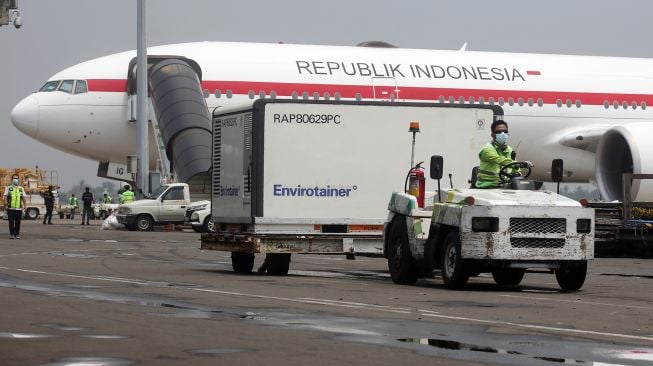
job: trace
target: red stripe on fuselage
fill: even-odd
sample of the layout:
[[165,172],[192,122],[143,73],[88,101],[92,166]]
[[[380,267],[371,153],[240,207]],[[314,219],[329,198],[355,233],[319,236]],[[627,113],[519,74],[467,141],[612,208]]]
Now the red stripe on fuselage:
[[[635,102],[639,104],[644,102],[648,105],[653,105],[653,94],[604,93],[553,91],[506,90],[496,89],[478,89],[444,88],[398,86],[397,99],[438,101],[441,96],[446,100],[453,96],[457,102],[462,96],[467,102],[471,96],[476,100],[494,98],[495,102],[502,98],[507,102],[511,97],[516,104],[520,98],[526,103],[531,99],[535,102],[541,98],[545,104],[555,104],[559,99],[563,103],[570,99],[573,104],[579,99],[585,105],[603,105],[606,100],[611,104],[615,101],[620,104],[624,102],[630,103]],[[295,91],[300,97],[305,91],[311,98],[316,92],[322,97],[328,92],[332,98],[337,93],[343,98],[354,98],[359,94],[361,98],[370,99],[374,98],[374,88],[370,85],[351,85],[313,84],[270,82],[236,81],[202,81],[202,87],[212,93],[217,89],[224,93],[229,89],[234,94],[247,94],[252,90],[257,96],[262,90],[268,97],[273,90],[280,97],[290,97]],[[127,92],[127,80],[115,79],[88,79],[89,92]],[[395,88],[387,86],[383,86],[376,89],[387,91]]]
[[94,92],[127,92],[127,79],[87,79],[88,90]]

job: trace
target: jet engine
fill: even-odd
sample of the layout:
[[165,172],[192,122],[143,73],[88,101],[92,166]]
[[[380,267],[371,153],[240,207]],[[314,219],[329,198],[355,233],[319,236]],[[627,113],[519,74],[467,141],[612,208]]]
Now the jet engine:
[[[651,140],[653,129],[653,123],[633,123],[614,127],[605,132],[599,141],[596,152],[596,179],[602,198],[610,201],[623,199],[623,173],[644,174],[653,174],[653,144]],[[633,179],[631,193],[632,201],[653,201],[653,180],[647,180]]]

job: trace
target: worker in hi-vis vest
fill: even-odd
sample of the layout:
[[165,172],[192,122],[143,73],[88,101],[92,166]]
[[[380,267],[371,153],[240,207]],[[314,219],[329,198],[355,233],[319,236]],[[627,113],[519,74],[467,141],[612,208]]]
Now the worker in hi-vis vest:
[[26,201],[25,199],[26,195],[24,189],[20,186],[19,177],[18,175],[12,175],[12,184],[6,187],[4,192],[5,206],[7,210],[7,214],[9,223],[10,239],[20,239],[20,226],[24,208],[26,207]]
[[[497,120],[492,123],[491,130],[492,141],[483,146],[479,154],[480,163],[475,185],[476,188],[499,188],[501,185],[499,174],[501,168],[514,162],[512,155],[513,150],[508,144],[509,135],[508,128],[508,124],[502,120]],[[530,161],[524,161],[530,167],[534,166]]]
[[78,207],[78,201],[74,193],[73,193],[69,199],[69,203],[68,203],[71,207],[70,215],[70,219],[74,219],[74,214]]
[[121,204],[125,204],[131,202],[135,200],[135,195],[133,191],[132,192],[129,185],[127,185],[123,186],[124,190],[120,197],[120,202]]

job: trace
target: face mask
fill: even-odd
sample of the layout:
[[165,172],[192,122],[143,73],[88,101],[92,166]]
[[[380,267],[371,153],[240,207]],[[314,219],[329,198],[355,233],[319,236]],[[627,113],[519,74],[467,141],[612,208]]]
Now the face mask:
[[495,141],[501,145],[506,145],[509,138],[509,134],[507,133],[497,133],[495,136]]
[[18,186],[19,181],[17,180],[19,179],[14,179],[13,178],[12,183],[14,186]]

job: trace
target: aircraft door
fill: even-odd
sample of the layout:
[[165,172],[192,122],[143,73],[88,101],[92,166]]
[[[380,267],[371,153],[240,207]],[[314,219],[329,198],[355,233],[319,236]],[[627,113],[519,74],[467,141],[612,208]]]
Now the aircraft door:
[[399,99],[399,93],[400,91],[397,85],[396,79],[393,77],[372,77],[373,96],[374,100],[385,101],[395,101]]

